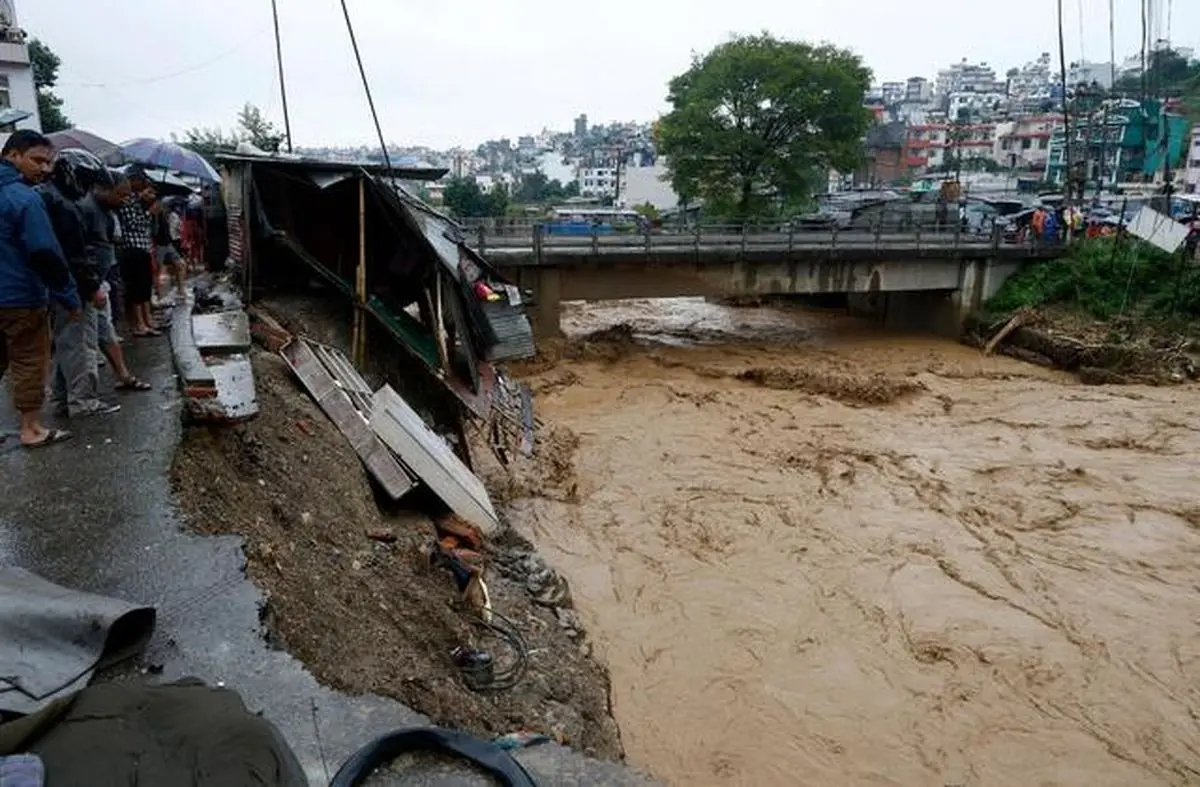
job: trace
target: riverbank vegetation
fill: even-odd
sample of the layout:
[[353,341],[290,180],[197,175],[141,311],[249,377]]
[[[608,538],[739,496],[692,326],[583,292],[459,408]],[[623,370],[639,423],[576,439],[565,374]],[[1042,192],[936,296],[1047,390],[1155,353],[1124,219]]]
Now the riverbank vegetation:
[[1064,259],[1029,266],[1010,278],[968,329],[968,341],[1035,363],[1077,372],[1086,383],[1168,383],[1196,379],[1200,369],[1200,266],[1178,254],[1168,254],[1135,240],[1095,239],[1078,244]]
[[1178,254],[1168,254],[1138,241],[1103,238],[1081,242],[1064,259],[1028,266],[1009,279],[984,310],[990,317],[1011,314],[1021,309],[1059,307],[1094,320],[1107,321],[1124,318],[1155,324],[1169,323],[1174,327],[1200,319],[1200,265],[1185,260]]

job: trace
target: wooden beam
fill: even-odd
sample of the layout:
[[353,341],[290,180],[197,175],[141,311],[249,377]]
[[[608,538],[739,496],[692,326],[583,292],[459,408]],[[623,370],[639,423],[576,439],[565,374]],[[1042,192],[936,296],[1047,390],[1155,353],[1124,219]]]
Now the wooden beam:
[[355,280],[355,292],[356,296],[352,342],[352,351],[355,365],[361,368],[366,364],[365,307],[367,300],[366,267],[366,211],[365,180],[361,174],[358,179],[359,191],[359,256]]

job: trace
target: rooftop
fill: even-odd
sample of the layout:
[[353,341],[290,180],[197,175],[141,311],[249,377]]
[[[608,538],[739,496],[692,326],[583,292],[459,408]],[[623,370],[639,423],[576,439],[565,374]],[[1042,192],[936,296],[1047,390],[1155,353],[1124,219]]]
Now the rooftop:
[[372,175],[389,175],[400,180],[419,181],[437,181],[449,172],[448,168],[436,167],[408,167],[394,166],[389,169],[386,165],[370,162],[350,162],[326,160],[281,154],[277,155],[260,155],[229,153],[216,156],[217,160],[223,164],[246,165],[260,164],[285,169],[291,169],[317,173],[347,173],[358,169]]

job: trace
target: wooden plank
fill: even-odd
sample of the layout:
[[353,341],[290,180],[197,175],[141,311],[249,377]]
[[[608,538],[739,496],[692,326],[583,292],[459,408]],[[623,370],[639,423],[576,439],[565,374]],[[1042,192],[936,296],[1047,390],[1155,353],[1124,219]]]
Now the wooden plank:
[[280,353],[318,405],[348,441],[369,472],[393,500],[399,499],[417,486],[416,480],[382,441],[372,432],[364,415],[358,411],[345,391],[306,340],[298,339],[287,346]]
[[484,535],[495,533],[500,526],[498,518],[483,483],[454,453],[450,446],[428,426],[412,408],[389,386],[385,386],[374,394],[374,410],[370,422],[371,429],[453,512],[478,527]]

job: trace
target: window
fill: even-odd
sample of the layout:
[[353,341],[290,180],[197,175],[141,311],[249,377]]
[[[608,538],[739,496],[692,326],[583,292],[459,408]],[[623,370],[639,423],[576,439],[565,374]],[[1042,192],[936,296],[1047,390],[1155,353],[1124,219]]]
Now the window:
[[7,75],[0,75],[0,108],[6,109],[11,107],[10,87],[9,78]]
[[1038,149],[1041,150],[1046,150],[1048,147],[1048,140],[1044,138],[1039,140]]
[[1032,141],[1028,138],[1023,138],[1021,141],[1021,150],[1027,150],[1031,149],[1032,145]]

